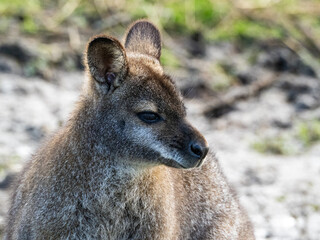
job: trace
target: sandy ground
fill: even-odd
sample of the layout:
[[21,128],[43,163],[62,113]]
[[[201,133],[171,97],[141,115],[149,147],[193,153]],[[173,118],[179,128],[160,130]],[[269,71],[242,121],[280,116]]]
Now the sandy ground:
[[[218,119],[208,119],[201,113],[207,105],[200,99],[187,99],[186,103],[190,121],[195,124],[206,137],[211,147],[215,151],[226,174],[231,184],[235,186],[242,203],[247,210],[254,225],[257,239],[288,240],[320,240],[320,145],[318,144],[301,153],[284,156],[261,154],[252,149],[252,143],[258,138],[281,130],[272,123],[279,122],[284,123],[288,122],[292,123],[298,119],[310,119],[316,117],[320,119],[319,107],[312,110],[297,114],[295,106],[287,102],[285,93],[277,87],[273,87],[258,96],[244,101],[240,101],[235,105],[236,110],[229,113]],[[76,100],[84,77],[82,72],[65,73],[61,72],[56,83],[52,83],[36,78],[25,78],[18,75],[0,72],[0,167],[0,185],[4,184],[0,189],[0,226],[3,226],[5,214],[8,208],[9,190],[5,185],[5,177],[20,170],[23,163],[28,160],[43,138],[56,129],[66,119]]]

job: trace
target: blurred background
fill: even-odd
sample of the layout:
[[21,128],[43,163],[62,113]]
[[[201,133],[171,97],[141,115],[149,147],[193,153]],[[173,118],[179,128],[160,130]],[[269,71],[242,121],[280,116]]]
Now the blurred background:
[[257,239],[288,240],[320,240],[320,29],[320,0],[165,0],[161,1],[145,0],[125,1],[85,0],[0,0],[0,9],[0,238],[3,231],[10,190],[10,183],[43,139],[65,122],[78,96],[84,79],[82,59],[86,43],[91,36],[101,33],[107,33],[121,39],[128,25],[136,19],[147,18],[160,28],[163,40],[161,61],[168,73],[172,75],[185,98],[189,119],[204,133],[211,147],[215,151],[228,178],[239,194],[240,200],[247,210],[254,225]]

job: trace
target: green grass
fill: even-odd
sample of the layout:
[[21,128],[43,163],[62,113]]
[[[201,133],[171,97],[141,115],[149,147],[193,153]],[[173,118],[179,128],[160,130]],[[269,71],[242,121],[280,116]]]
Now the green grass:
[[314,121],[300,123],[298,127],[296,137],[301,141],[303,145],[307,148],[311,147],[311,146],[320,141],[320,120],[312,120]]
[[292,150],[288,144],[285,138],[281,136],[275,136],[277,137],[272,137],[264,138],[252,144],[252,147],[257,151],[261,153],[267,154],[282,155],[288,155],[292,153]]
[[162,48],[161,52],[161,56],[160,60],[163,66],[169,66],[173,68],[177,68],[181,66],[181,64],[179,60],[170,50],[166,48]]
[[44,29],[49,31],[54,24],[59,25],[77,24],[80,27],[90,27],[90,23],[92,19],[105,19],[118,12],[126,13],[134,19],[141,18],[149,18],[162,28],[175,33],[188,33],[198,30],[202,30],[208,39],[220,40],[251,39],[276,38],[286,38],[287,32],[294,34],[295,28],[291,26],[288,26],[288,22],[292,22],[292,15],[298,22],[302,22],[312,27],[311,31],[320,32],[320,22],[316,10],[320,5],[320,1],[314,0],[248,1],[250,0],[238,1],[233,0],[225,1],[203,0],[165,0],[161,1],[147,0],[112,1],[74,0],[67,1],[57,0],[53,1],[45,0],[0,0],[0,14],[2,19],[20,16],[22,30],[32,34]]
[[259,152],[264,154],[285,155],[300,154],[306,151],[311,147],[316,144],[320,142],[320,120],[307,120],[309,121],[299,122],[295,123],[293,127],[290,132],[284,133],[280,133],[272,137],[264,137],[258,140],[252,144],[252,148]]
[[[290,0],[268,1],[245,0],[241,1],[231,0],[226,1],[208,0],[165,0],[161,1],[149,0],[108,1],[104,0],[27,0],[0,0],[0,34],[6,34],[14,25],[18,25],[21,33],[36,36],[41,36],[43,32],[56,33],[69,28],[77,28],[80,33],[92,30],[97,33],[107,31],[113,33],[117,27],[125,28],[130,20],[135,20],[141,18],[147,18],[154,22],[166,36],[165,32],[172,36],[177,35],[188,36],[196,31],[200,31],[207,41],[233,41],[250,44],[255,41],[270,39],[279,39],[285,42],[294,43],[312,56],[314,52],[303,31],[297,26],[304,26],[308,31],[313,41],[320,46],[320,41],[317,37],[320,33],[320,22],[319,18],[320,0]],[[168,65],[178,66],[177,59],[169,60],[175,56],[169,53],[164,53],[163,61]],[[111,29],[105,26],[102,22],[111,23],[119,14],[126,15],[129,20],[117,20]],[[318,56],[309,62],[318,61]]]
[[234,39],[248,41],[258,40],[262,40],[267,38],[274,39],[279,39],[283,38],[284,34],[281,28],[271,28],[267,25],[263,23],[251,21],[247,19],[239,19],[241,20],[235,21],[231,24],[224,26],[226,27],[219,28],[215,33],[214,31],[210,37],[214,40],[225,40]]
[[212,76],[214,76],[214,81],[213,79],[210,83],[210,88],[215,91],[219,92],[224,91],[228,89],[235,84],[237,80],[236,79],[235,74],[236,70],[234,66],[227,62],[220,62],[216,64],[212,64],[212,66],[208,69],[208,73]]
[[314,212],[319,212],[320,210],[320,205],[316,204],[311,204],[311,207]]
[[12,165],[20,161],[21,161],[21,160],[20,156],[14,155],[0,155],[0,176],[11,167],[9,166]]
[[282,195],[276,198],[277,202],[280,202],[281,203],[286,201],[286,196]]

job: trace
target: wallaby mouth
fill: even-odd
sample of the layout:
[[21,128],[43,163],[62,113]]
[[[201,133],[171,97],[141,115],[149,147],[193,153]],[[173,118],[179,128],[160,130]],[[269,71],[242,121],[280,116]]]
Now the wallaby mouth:
[[180,166],[177,168],[189,169],[193,168],[197,168],[201,167],[205,160],[205,157],[203,157],[203,158],[199,160],[194,162],[189,162],[191,161],[184,163],[176,163]]
[[187,166],[191,166],[190,165],[192,166],[187,168],[196,168],[201,167],[204,161],[209,149],[208,147],[201,147],[201,152],[199,149],[197,152],[197,156],[195,158],[197,159],[191,160],[192,161],[188,160],[191,162],[191,164]]
[[180,138],[173,138],[174,144],[170,144],[178,154],[174,154],[172,159],[182,168],[194,168],[199,167],[202,165],[209,150],[208,144],[206,140],[201,133],[190,124],[186,121],[184,121],[179,125],[180,134]]
[[199,160],[196,166],[197,167],[201,167],[204,161],[209,149],[207,148],[206,147],[206,152],[204,156],[201,160]]
[[198,154],[190,154],[190,152],[183,151],[178,154],[172,154],[176,157],[172,158],[166,158],[161,162],[164,164],[170,167],[177,168],[188,169],[201,167],[204,161],[209,149],[208,147],[205,147],[201,148],[201,155],[199,150]]

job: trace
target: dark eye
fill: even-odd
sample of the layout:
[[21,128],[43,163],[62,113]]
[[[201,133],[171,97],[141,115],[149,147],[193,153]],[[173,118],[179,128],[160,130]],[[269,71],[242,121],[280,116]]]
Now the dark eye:
[[150,112],[141,112],[137,114],[140,119],[141,120],[146,123],[150,124],[159,122],[159,121],[163,120],[160,115],[156,114],[158,113]]

